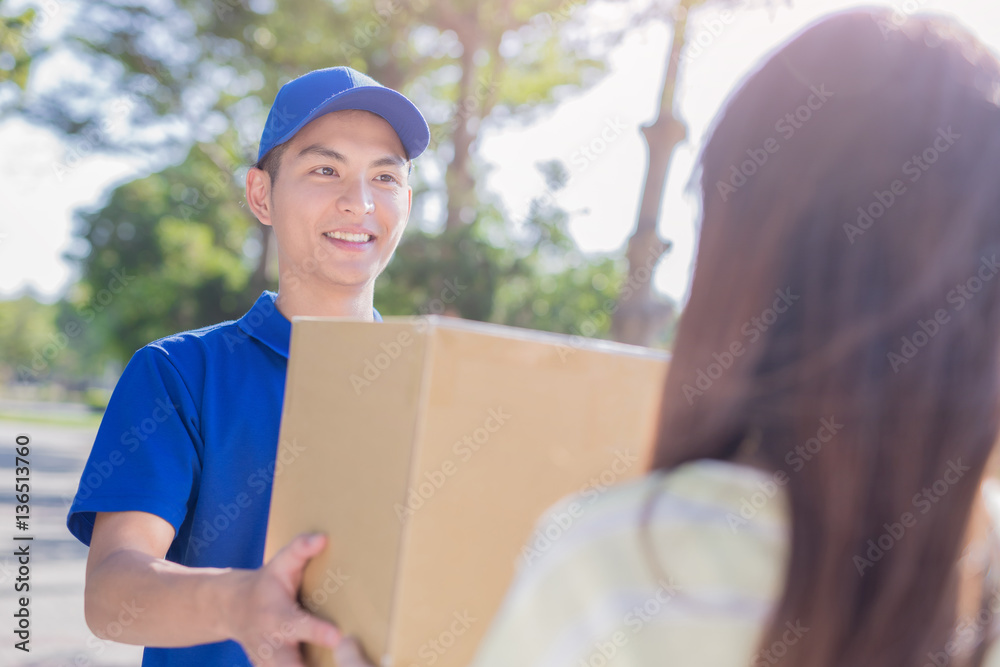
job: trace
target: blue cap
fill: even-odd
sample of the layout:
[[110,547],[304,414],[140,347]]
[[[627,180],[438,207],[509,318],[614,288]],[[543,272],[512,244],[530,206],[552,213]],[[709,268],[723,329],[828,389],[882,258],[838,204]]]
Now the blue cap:
[[393,128],[399,137],[409,159],[415,158],[425,150],[430,140],[429,127],[419,110],[403,95],[382,85],[371,78],[351,68],[342,66],[312,71],[288,82],[281,87],[270,110],[261,138],[258,156],[258,162],[273,148],[289,140],[308,123],[326,113],[348,109],[367,110],[384,118]]

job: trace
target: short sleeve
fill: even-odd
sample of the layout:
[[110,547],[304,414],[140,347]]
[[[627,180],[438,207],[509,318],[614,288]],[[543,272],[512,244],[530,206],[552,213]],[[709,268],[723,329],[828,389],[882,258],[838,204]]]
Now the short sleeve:
[[114,391],[100,426],[67,518],[67,526],[73,535],[89,547],[96,512],[143,511],[159,516],[171,524],[177,533],[184,520],[200,475],[202,446],[199,424],[199,409],[188,386],[164,348],[151,345],[138,350],[128,363]]

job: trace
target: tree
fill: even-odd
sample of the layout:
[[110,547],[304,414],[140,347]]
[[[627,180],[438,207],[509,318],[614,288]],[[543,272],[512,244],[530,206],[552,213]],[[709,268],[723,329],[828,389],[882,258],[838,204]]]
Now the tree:
[[21,92],[25,89],[32,58],[25,46],[25,40],[30,37],[36,29],[38,21],[36,11],[32,8],[28,8],[17,15],[5,15],[4,0],[0,0],[0,91],[6,83],[17,87]]
[[[552,271],[558,267],[507,234],[497,207],[476,183],[475,135],[480,124],[495,113],[510,117],[552,102],[554,89],[587,85],[601,64],[561,45],[560,27],[571,22],[576,5],[550,0],[451,3],[342,1],[333,4],[296,0],[246,6],[236,0],[181,0],[160,4],[95,0],[65,37],[67,47],[96,72],[107,72],[96,91],[69,82],[18,101],[21,114],[64,132],[77,140],[61,170],[73,169],[79,157],[89,151],[146,152],[152,163],[177,162],[144,178],[118,187],[100,209],[79,215],[77,234],[86,247],[72,256],[81,263],[81,280],[67,296],[69,322],[88,307],[100,314],[86,328],[106,339],[118,358],[125,358],[141,344],[170,332],[237,316],[263,288],[275,286],[269,235],[241,205],[244,168],[252,161],[267,105],[283,81],[313,68],[347,63],[410,95],[428,116],[433,140],[415,175],[416,201],[446,201],[443,237],[419,207],[411,218],[411,229],[379,293],[379,307],[394,313],[432,312],[445,281],[453,276],[469,286],[449,311],[476,319],[508,318],[531,325],[530,310],[519,305],[507,283],[535,280],[524,271]],[[108,298],[107,293],[117,274],[128,276],[128,285]]]
[[48,304],[41,301],[29,289],[17,298],[0,302],[0,379],[7,386],[17,383],[38,385],[56,382],[68,387],[82,388],[88,384],[87,378],[100,376],[105,362],[112,356],[101,351],[98,342],[88,336],[86,331],[76,324],[66,326],[71,321],[64,318],[66,307],[63,303]]
[[0,302],[0,341],[4,341],[0,349],[0,371],[6,385],[12,379],[29,380],[51,373],[51,362],[58,354],[58,348],[51,351],[43,349],[44,345],[56,332],[55,321],[58,307],[40,303],[32,293],[25,293],[18,298]]
[[260,226],[251,221],[239,199],[232,196],[236,188],[229,170],[221,170],[209,154],[213,146],[196,145],[182,164],[115,188],[108,202],[98,210],[78,215],[78,235],[87,242],[88,250],[79,259],[84,271],[65,299],[72,308],[63,316],[63,326],[74,320],[103,339],[116,358],[124,360],[145,343],[176,331],[239,317],[246,308],[246,303],[268,285],[255,258],[262,254]]
[[[679,0],[676,4],[665,11],[655,5],[648,13],[649,17],[667,21],[673,35],[666,57],[665,70],[656,119],[641,128],[648,152],[647,168],[635,230],[628,240],[626,254],[628,268],[625,283],[629,292],[620,296],[611,327],[612,335],[616,340],[637,345],[650,345],[673,316],[673,306],[653,289],[652,282],[653,271],[660,260],[670,249],[672,243],[660,237],[657,228],[663,193],[674,150],[686,136],[686,126],[676,113],[675,98],[678,77],[687,41],[687,30],[690,13],[698,7],[712,5],[723,9],[748,3],[730,0]],[[766,0],[761,0],[758,4],[774,4]]]
[[[497,203],[481,202],[476,220],[437,234],[422,232],[406,235],[396,254],[410,258],[405,264],[393,259],[381,281],[376,284],[376,302],[391,312],[403,314],[446,314],[528,328],[590,336],[607,336],[611,320],[600,316],[615,299],[615,286],[621,281],[620,263],[608,257],[582,257],[567,230],[568,214],[544,196],[534,199],[522,229],[514,229],[503,216]],[[549,193],[564,187],[568,176],[565,167],[556,160],[537,165],[547,182]]]

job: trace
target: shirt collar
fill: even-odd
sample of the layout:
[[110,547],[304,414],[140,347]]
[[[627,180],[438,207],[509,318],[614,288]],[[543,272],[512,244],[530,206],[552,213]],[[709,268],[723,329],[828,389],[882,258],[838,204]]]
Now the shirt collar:
[[[288,358],[291,332],[291,323],[275,306],[276,293],[265,289],[249,311],[236,322],[237,327],[249,336],[253,337],[283,357]],[[373,315],[374,321],[381,322],[382,318],[379,312],[373,308]]]

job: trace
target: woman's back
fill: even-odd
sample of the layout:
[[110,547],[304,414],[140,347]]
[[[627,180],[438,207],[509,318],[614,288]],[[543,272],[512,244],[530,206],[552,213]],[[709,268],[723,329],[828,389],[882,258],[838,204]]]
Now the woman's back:
[[[562,667],[643,667],[656,664],[676,664],[688,667],[739,667],[777,664],[792,646],[807,638],[811,629],[801,618],[779,619],[784,629],[777,641],[761,645],[785,582],[789,544],[788,474],[773,474],[749,465],[713,460],[687,463],[668,473],[655,473],[610,489],[592,501],[582,495],[568,498],[551,508],[536,528],[536,535],[544,535],[552,516],[569,517],[571,506],[583,507],[582,514],[544,553],[530,555],[482,644],[473,667],[531,666]],[[883,553],[905,538],[906,526],[901,523],[873,541],[874,547],[858,554],[858,577],[877,565]],[[927,664],[949,665],[955,649],[947,644],[927,656]],[[960,618],[955,634],[968,638],[971,627],[994,619]],[[1000,645],[995,645],[983,665],[1000,667]],[[919,520],[921,505],[914,505],[914,520]]]

